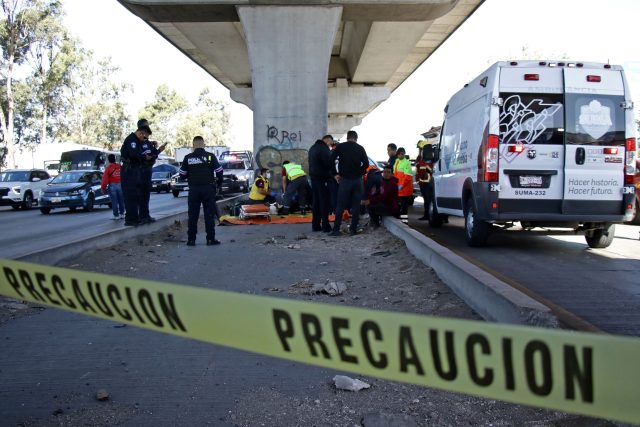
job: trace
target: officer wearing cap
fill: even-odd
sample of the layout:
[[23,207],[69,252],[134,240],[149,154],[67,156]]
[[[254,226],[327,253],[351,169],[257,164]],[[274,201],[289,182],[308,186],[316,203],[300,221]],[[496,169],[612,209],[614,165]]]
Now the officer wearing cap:
[[[139,211],[139,219],[141,224],[148,224],[156,220],[150,216],[149,207],[150,197],[152,185],[152,169],[155,162],[159,155],[166,147],[166,142],[158,147],[156,140],[151,142],[148,138],[140,144],[143,155],[150,155],[151,157],[142,161],[141,170],[140,192]],[[145,119],[140,119],[137,124],[138,128],[149,128],[149,122]]]
[[125,213],[125,226],[137,226],[141,224],[139,216],[142,181],[142,165],[144,161],[149,161],[152,157],[151,153],[143,153],[142,144],[152,133],[150,127],[143,122],[139,124],[137,130],[126,137],[120,150],[122,163],[121,180],[126,212]]
[[180,169],[180,175],[187,178],[189,186],[188,203],[188,215],[187,246],[194,246],[197,232],[197,224],[200,213],[200,205],[203,205],[207,245],[217,245],[221,242],[215,239],[215,225],[214,218],[216,198],[216,183],[221,186],[223,177],[223,170],[214,154],[206,151],[204,139],[199,135],[193,138],[193,152],[185,156]]

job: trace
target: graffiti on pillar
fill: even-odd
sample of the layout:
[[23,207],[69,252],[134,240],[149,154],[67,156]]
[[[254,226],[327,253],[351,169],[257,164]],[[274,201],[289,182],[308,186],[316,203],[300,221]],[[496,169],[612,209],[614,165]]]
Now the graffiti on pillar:
[[302,131],[282,131],[274,126],[267,126],[267,140],[266,144],[260,147],[255,156],[258,167],[262,168],[266,168],[272,171],[271,188],[278,191],[281,187],[281,171],[282,162],[286,160],[300,164],[304,170],[308,172],[308,152],[306,149],[294,148],[300,144],[302,140]]
[[302,131],[292,131],[280,130],[274,126],[267,125],[267,145],[269,145],[278,148],[294,148],[302,139]]

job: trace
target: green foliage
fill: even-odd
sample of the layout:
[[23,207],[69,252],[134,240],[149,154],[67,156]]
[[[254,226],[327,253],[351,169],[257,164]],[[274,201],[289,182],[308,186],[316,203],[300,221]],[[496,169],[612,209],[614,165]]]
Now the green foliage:
[[122,98],[131,91],[131,85],[118,80],[119,68],[112,65],[110,59],[106,58],[94,63],[91,52],[84,52],[82,60],[76,68],[76,75],[70,87],[69,103],[71,107],[67,117],[65,140],[78,143],[98,146],[109,149],[117,149],[128,132],[130,119],[126,111],[126,105],[122,102]]
[[163,84],[156,89],[155,98],[141,109],[138,117],[147,119],[151,125],[153,134],[151,139],[163,143],[165,142],[171,144],[176,138],[176,130],[180,123],[188,107],[187,100],[181,95],[167,85]]
[[227,103],[213,98],[210,95],[209,89],[205,88],[201,92],[195,109],[188,114],[186,116],[178,128],[175,147],[190,146],[194,136],[198,135],[202,136],[205,140],[206,145],[227,145],[230,143],[228,134],[229,130],[229,121],[230,115]]

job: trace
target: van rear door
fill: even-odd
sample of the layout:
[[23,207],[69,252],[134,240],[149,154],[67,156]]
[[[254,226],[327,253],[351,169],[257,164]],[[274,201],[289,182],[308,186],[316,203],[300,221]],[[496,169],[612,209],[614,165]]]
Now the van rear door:
[[500,97],[503,101],[499,111],[500,141],[500,163],[499,181],[500,187],[498,207],[500,214],[524,217],[549,214],[557,215],[561,213],[563,196],[564,134],[564,92],[562,70],[555,68],[504,67],[500,73]]
[[562,214],[589,215],[624,215],[622,198],[624,179],[625,137],[624,82],[621,70],[585,68],[564,68],[565,92],[565,142],[564,191],[562,209]]

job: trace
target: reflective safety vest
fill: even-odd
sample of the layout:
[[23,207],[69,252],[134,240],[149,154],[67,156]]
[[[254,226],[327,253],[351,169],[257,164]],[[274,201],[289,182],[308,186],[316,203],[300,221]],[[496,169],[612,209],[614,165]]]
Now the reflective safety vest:
[[293,163],[290,163],[283,165],[284,170],[285,168],[287,178],[291,181],[292,181],[299,177],[304,176],[306,175],[301,165]]
[[413,193],[413,181],[411,165],[410,161],[406,158],[402,159],[402,160],[398,158],[394,165],[393,172],[394,176],[398,179],[398,196],[411,196]]
[[[259,175],[254,182],[251,188],[249,199],[254,200],[261,201],[265,199],[267,195],[269,190],[269,182],[266,178],[261,175]],[[259,187],[256,185],[260,181],[264,183],[262,189],[266,191],[267,194],[262,194],[258,191]]]
[[428,163],[421,160],[416,164],[417,173],[416,176],[418,180],[419,184],[426,184],[431,181],[432,173],[432,166]]

